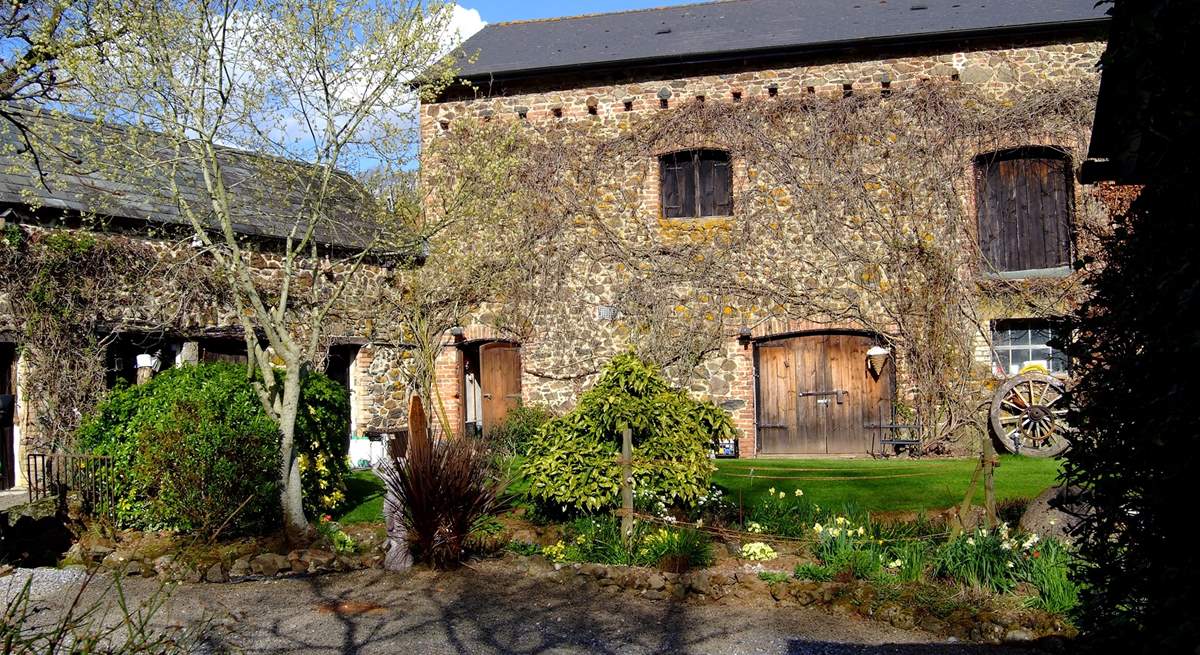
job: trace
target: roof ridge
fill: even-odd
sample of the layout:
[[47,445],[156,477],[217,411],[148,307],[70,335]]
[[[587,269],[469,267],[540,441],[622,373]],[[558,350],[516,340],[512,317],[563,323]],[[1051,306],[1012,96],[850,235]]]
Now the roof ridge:
[[491,23],[487,26],[499,27],[503,26],[558,22],[584,18],[643,13],[673,9],[694,7],[707,5],[730,4],[753,1],[751,0],[703,0],[698,2],[691,2],[675,5],[662,5],[653,7],[606,12],[597,12],[553,17],[529,19],[521,19]]

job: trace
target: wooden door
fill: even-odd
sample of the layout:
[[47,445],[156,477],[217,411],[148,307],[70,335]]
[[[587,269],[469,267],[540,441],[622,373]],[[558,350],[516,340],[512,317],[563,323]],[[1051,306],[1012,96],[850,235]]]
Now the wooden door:
[[483,435],[490,435],[493,429],[502,423],[509,410],[517,405],[521,398],[521,360],[520,347],[510,343],[497,342],[485,344],[480,347],[480,383],[482,399],[482,411]]
[[889,420],[894,387],[890,367],[877,379],[866,367],[866,351],[876,343],[872,336],[852,333],[829,333],[788,338],[760,344],[757,349],[758,421],[759,448],[762,454],[852,454],[869,452],[877,432],[868,426],[881,420]]
[[795,400],[795,389],[797,377],[793,350],[788,342],[773,342],[760,345],[757,349],[757,373],[759,386],[758,411],[758,427],[760,452],[767,454],[799,452],[797,411],[798,406]]

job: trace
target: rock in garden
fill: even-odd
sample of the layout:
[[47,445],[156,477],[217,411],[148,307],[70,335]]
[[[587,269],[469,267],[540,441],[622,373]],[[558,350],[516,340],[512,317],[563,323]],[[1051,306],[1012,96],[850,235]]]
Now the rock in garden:
[[89,555],[92,561],[101,562],[114,551],[114,549],[103,545],[93,545],[89,550]]
[[252,571],[250,563],[251,558],[247,556],[236,559],[230,568],[229,575],[232,577],[245,577],[251,574]]
[[290,563],[286,557],[272,553],[264,553],[255,557],[250,560],[250,566],[252,571],[256,574],[270,577],[275,575],[281,571],[290,569]]
[[1004,639],[1006,641],[1020,642],[1029,641],[1033,640],[1033,635],[1028,631],[1024,629],[1017,628],[1006,631]]
[[132,555],[128,551],[118,550],[108,552],[103,558],[101,564],[106,568],[112,570],[121,569],[131,561]]
[[174,556],[167,554],[169,555],[163,555],[155,559],[152,567],[155,572],[159,574],[165,574],[170,568],[174,561]]
[[1085,515],[1089,509],[1082,504],[1078,487],[1053,487],[1044,492],[1031,502],[1019,521],[1019,527],[1025,531],[1032,532],[1044,537],[1070,538],[1070,533],[1081,520],[1075,515]]
[[222,563],[218,562],[209,567],[204,577],[205,581],[212,583],[222,583],[227,581],[227,579]]

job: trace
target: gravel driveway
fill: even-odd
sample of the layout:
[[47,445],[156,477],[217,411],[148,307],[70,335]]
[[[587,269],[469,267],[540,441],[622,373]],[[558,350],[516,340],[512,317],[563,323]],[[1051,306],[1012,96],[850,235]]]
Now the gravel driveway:
[[[399,575],[374,570],[306,578],[289,578],[221,585],[181,584],[157,620],[181,626],[206,615],[214,620],[212,651],[241,650],[252,653],[495,653],[649,653],[930,654],[1028,653],[1032,650],[948,643],[920,632],[903,631],[885,624],[808,609],[776,607],[767,600],[739,600],[703,605],[676,604],[615,592],[586,594],[548,578],[530,578],[484,563],[475,569],[445,574],[422,571]],[[128,579],[125,592],[134,597],[149,595],[159,588],[156,580]]]

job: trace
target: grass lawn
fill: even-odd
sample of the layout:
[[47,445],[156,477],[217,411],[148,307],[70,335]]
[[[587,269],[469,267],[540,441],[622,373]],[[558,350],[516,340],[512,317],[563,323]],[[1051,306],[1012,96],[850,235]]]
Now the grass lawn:
[[[742,502],[749,504],[764,496],[771,487],[791,494],[798,486],[813,502],[828,508],[851,507],[871,512],[942,510],[962,502],[977,459],[877,460],[783,459],[756,459],[752,460],[721,460],[713,480],[725,490],[727,499],[736,504],[741,494]],[[1003,456],[995,474],[995,491],[997,499],[1032,498],[1054,484],[1060,464],[1052,459],[1011,456]],[[977,502],[983,503],[982,482],[977,493]]]
[[334,517],[337,522],[345,524],[375,523],[383,521],[382,514],[383,498],[385,491],[384,482],[370,470],[354,471],[347,480],[347,510],[339,516]]
[[[877,460],[783,459],[757,459],[753,460],[719,460],[714,482],[724,489],[729,500],[736,504],[740,498],[747,505],[757,501],[772,487],[790,494],[799,486],[813,502],[828,508],[850,507],[871,512],[942,510],[960,503],[976,464],[976,459]],[[1052,459],[1011,456],[1002,456],[995,478],[996,499],[1033,498],[1054,484],[1059,468],[1058,462]],[[372,471],[356,471],[348,479],[348,509],[334,519],[344,524],[378,523],[382,521],[384,484]],[[509,494],[520,496],[526,487],[526,481],[514,475],[517,463],[513,462],[509,471]],[[983,492],[981,483],[977,492],[977,502],[983,504]]]

